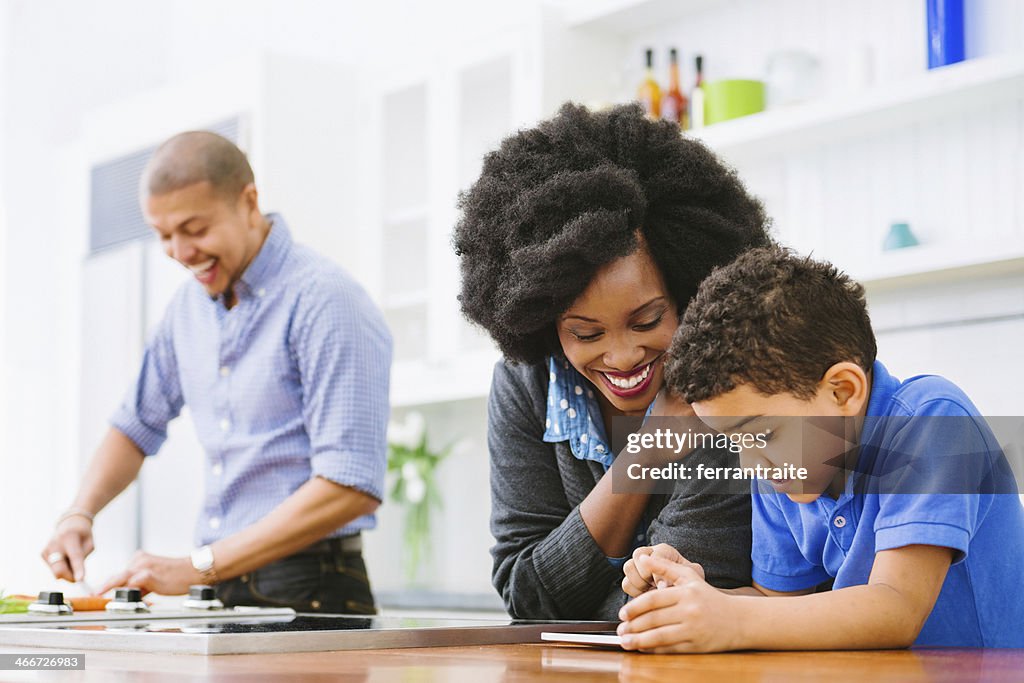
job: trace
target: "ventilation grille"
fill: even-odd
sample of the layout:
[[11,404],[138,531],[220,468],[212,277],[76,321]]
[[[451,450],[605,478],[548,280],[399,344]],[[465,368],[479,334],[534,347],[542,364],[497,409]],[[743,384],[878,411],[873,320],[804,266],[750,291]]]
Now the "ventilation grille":
[[[90,221],[90,254],[135,240],[152,238],[152,231],[143,219],[138,198],[139,181],[146,162],[157,147],[153,146],[121,157],[114,160],[93,166],[91,170]],[[238,144],[240,120],[236,117],[210,126],[204,129],[216,133]]]

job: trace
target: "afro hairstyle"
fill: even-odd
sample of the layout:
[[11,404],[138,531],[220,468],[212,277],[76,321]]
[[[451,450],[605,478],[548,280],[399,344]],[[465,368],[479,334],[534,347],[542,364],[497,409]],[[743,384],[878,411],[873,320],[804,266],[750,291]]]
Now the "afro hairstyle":
[[705,276],[749,248],[770,244],[768,222],[761,203],[747,192],[734,171],[722,163],[705,145],[681,135],[677,124],[647,119],[639,105],[624,105],[598,112],[567,102],[555,117],[505,138],[498,149],[485,155],[480,178],[459,197],[460,218],[452,240],[462,268],[460,302],[464,317],[486,329],[509,361],[532,364],[560,351],[555,330],[556,319],[582,294],[598,270],[608,263],[635,252],[644,242],[681,312]]

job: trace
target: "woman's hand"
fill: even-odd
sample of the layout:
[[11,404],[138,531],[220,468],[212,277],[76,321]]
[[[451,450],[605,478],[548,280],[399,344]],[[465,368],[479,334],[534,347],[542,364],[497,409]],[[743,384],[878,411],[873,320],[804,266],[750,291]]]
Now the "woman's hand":
[[651,417],[692,417],[697,418],[691,406],[681,398],[669,390],[667,386],[663,386],[657,395],[649,415]]
[[668,587],[648,592],[627,603],[619,612],[622,622],[617,629],[624,649],[655,653],[700,652],[712,652],[737,649],[736,640],[742,621],[736,610],[737,601],[746,599],[724,594],[704,581],[703,574],[692,567],[670,561],[650,553],[635,558],[642,574],[663,577]]
[[679,434],[707,432],[707,427],[696,415],[690,405],[669,391],[667,387],[663,387],[659,392],[642,426],[638,431],[638,440],[643,446],[639,452],[628,454],[624,467],[635,461],[643,466],[658,467],[680,460],[692,451],[689,447],[682,449],[672,440],[662,438],[666,433]]
[[663,543],[656,546],[639,547],[634,551],[631,559],[626,562],[623,568],[625,576],[622,582],[622,590],[633,598],[637,597],[654,588],[663,588],[668,586],[668,580],[662,576],[651,572],[651,563],[639,561],[641,557],[656,557],[678,565],[688,567],[692,570],[703,580],[705,576],[701,565],[690,562],[673,547],[667,544]]

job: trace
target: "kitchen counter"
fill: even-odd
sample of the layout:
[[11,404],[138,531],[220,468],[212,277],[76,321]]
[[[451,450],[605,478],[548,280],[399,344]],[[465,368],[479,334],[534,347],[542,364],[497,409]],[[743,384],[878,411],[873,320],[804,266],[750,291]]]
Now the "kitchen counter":
[[[648,682],[801,680],[944,681],[980,680],[1019,681],[1024,670],[1024,650],[936,649],[931,650],[798,653],[743,653],[704,655],[650,655],[558,645],[532,644],[284,654],[203,656],[187,655],[151,655],[126,652],[86,652],[86,670],[70,673],[0,671],[0,681],[70,680],[89,681],[177,680],[182,677],[198,681],[273,680],[287,675],[289,681],[434,681],[480,683],[491,681],[597,681]],[[53,654],[54,650],[17,649],[24,653]]]

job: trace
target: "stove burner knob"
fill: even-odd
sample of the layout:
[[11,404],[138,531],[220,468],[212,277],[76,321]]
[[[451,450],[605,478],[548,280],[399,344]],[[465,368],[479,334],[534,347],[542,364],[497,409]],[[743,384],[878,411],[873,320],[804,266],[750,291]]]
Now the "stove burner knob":
[[39,593],[38,603],[46,605],[63,605],[65,602],[63,593],[58,591],[44,591]]
[[58,591],[41,591],[37,601],[28,605],[27,609],[29,613],[33,614],[48,615],[68,615],[73,613],[71,606],[65,603],[63,593]]
[[215,589],[207,585],[194,585],[190,587],[189,598],[190,600],[211,601],[216,599]]
[[142,595],[141,590],[132,588],[119,588],[115,590],[114,602],[137,603],[142,602]]

